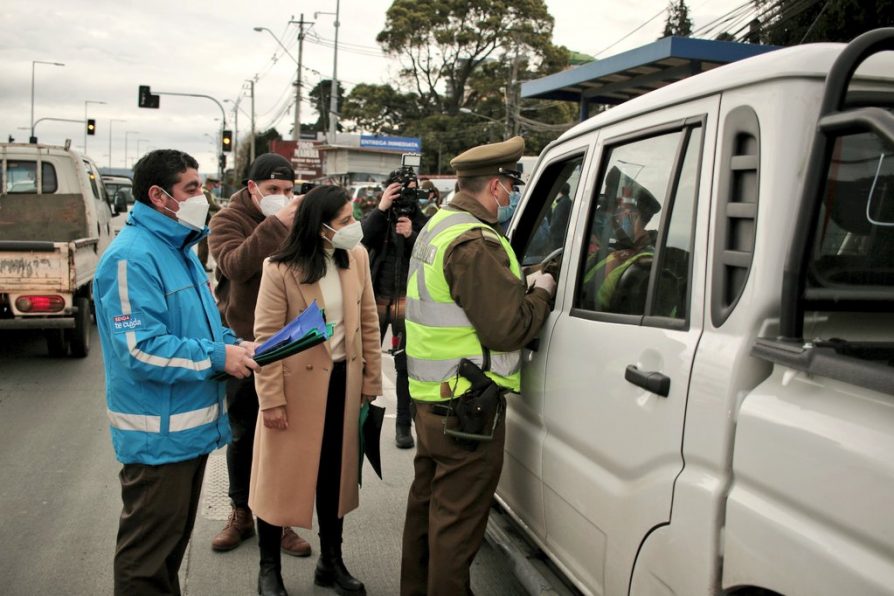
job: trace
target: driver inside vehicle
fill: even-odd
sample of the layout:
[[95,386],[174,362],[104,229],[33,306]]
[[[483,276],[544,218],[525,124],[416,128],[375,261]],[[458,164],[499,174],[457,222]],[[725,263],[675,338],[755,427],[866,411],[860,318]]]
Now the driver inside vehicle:
[[[588,306],[604,312],[636,312],[640,310],[634,305],[618,305],[617,291],[621,281],[630,268],[642,260],[641,265],[651,265],[651,258],[655,252],[656,232],[645,229],[653,216],[661,209],[661,205],[648,190],[640,186],[635,190],[630,186],[624,186],[621,191],[611,222],[612,226],[612,239],[609,245],[611,252],[603,257],[604,251],[600,250],[592,257],[584,277],[585,295],[585,302]],[[645,299],[644,293],[640,298]]]

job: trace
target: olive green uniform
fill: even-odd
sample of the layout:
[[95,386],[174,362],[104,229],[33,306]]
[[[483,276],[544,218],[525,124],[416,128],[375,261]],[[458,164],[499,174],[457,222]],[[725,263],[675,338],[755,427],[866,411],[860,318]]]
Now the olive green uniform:
[[[443,402],[416,401],[417,454],[414,461],[415,478],[409,494],[403,540],[401,595],[471,594],[469,569],[483,539],[488,514],[502,467],[505,422],[501,419],[490,442],[482,442],[471,452],[444,434],[444,427],[456,428],[457,418],[447,415]],[[462,308],[483,346],[489,350],[509,352],[520,349],[538,334],[550,310],[550,294],[540,287],[529,291],[524,281],[511,272],[509,257],[499,238],[488,229],[475,228],[460,235],[446,247],[443,268],[452,299]],[[497,220],[473,197],[460,191],[448,208],[469,213],[499,234]]]

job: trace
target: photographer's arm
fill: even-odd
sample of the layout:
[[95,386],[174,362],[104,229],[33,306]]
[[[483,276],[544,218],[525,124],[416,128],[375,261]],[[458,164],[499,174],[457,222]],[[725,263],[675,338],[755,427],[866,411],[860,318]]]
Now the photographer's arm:
[[369,213],[361,222],[361,226],[363,231],[363,237],[361,242],[368,250],[379,249],[383,242],[388,229],[388,215],[377,209],[373,209]]

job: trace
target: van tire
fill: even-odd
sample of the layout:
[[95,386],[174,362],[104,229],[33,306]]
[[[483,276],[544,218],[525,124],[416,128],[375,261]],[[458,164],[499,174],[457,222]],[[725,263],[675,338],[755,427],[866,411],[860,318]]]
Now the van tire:
[[71,355],[78,358],[83,358],[87,356],[90,348],[91,330],[91,300],[87,297],[77,297],[74,302],[77,309],[75,316],[75,326],[72,332],[70,344],[71,348]]
[[67,356],[69,347],[67,338],[64,329],[49,329],[45,331],[46,340],[49,356],[55,358],[59,358]]

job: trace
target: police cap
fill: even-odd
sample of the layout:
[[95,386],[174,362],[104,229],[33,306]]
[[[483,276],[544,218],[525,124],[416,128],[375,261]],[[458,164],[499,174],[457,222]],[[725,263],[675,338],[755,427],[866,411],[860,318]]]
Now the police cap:
[[249,179],[257,183],[266,180],[287,180],[294,183],[295,175],[291,163],[286,158],[279,154],[275,153],[266,153],[257,157],[251,165],[247,179],[243,181],[244,185]]
[[660,211],[661,207],[660,203],[648,189],[638,184],[634,183],[637,187],[631,191],[627,191],[629,196],[623,196],[618,202],[623,205],[628,205],[637,209],[640,213],[644,222],[648,222],[652,216]]
[[457,156],[450,163],[458,177],[495,176],[505,176],[514,180],[516,184],[523,184],[521,173],[518,169],[518,163],[524,151],[525,143],[523,137],[517,136],[506,141],[478,146],[468,150]]

